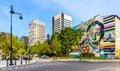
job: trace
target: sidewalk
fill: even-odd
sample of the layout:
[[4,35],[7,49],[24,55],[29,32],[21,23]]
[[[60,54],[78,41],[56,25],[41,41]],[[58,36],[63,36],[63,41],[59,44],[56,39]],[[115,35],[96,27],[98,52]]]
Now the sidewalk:
[[[9,63],[8,62],[8,67],[21,66],[19,65],[25,65],[29,64],[36,62],[49,62],[53,60],[49,59],[44,59],[36,58],[32,58],[34,59],[30,60],[30,63],[29,63],[28,59],[26,63],[26,60],[22,60],[22,64],[21,64],[21,60],[17,60],[16,62],[16,66],[15,63],[14,59],[13,62],[14,65],[10,66],[9,65],[10,63],[10,61],[8,61]],[[7,61],[6,60],[0,60],[0,68],[2,68],[7,67]]]
[[6,65],[6,61],[4,60],[0,60],[0,68],[3,67],[7,66]]
[[[26,60],[22,60],[22,64],[21,64],[21,60],[17,60],[16,63],[16,65],[15,65],[15,60],[13,60],[13,64],[14,64],[13,66],[21,65],[30,64],[29,63],[28,59],[26,62]],[[7,60],[0,60],[0,68],[7,67]],[[8,61],[8,66],[9,68],[10,61]],[[29,62],[31,63],[36,62],[32,60],[32,61]]]

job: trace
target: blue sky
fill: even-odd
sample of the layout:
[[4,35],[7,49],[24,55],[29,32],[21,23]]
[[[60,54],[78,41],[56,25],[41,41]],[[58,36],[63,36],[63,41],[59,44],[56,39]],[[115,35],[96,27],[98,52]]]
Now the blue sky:
[[19,20],[19,16],[14,14],[13,17],[13,34],[19,36],[19,37],[24,36],[28,36],[29,34],[28,27],[31,20],[35,19],[39,19],[41,21],[45,22],[46,34],[51,34],[52,32],[52,17],[60,12],[62,12],[71,16],[72,16],[72,26],[74,26],[82,22],[83,21],[89,20],[89,19],[94,17],[94,16],[99,14],[104,15],[112,15],[114,14],[120,16],[120,0],[0,0],[0,31],[5,32],[10,32],[10,12],[9,14],[10,9],[10,5],[13,5],[14,11],[17,12],[22,13],[24,18],[23,20]]

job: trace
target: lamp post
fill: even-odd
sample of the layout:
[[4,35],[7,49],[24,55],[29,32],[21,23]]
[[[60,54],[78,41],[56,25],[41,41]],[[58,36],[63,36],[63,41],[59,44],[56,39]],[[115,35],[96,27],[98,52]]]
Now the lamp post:
[[22,14],[20,13],[14,12],[12,5],[9,7],[11,7],[10,16],[10,35],[11,33],[10,38],[10,64],[8,65],[13,65],[12,58],[12,49],[13,51],[12,44],[12,16],[13,14],[17,14],[20,15],[19,19],[23,19],[22,16]]

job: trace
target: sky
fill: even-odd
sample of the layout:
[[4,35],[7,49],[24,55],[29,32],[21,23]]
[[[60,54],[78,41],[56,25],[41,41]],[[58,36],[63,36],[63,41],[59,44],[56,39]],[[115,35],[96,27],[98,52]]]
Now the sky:
[[10,7],[12,4],[14,12],[22,13],[23,19],[24,20],[20,20],[19,17],[19,15],[15,14],[13,16],[13,21],[12,25],[13,29],[13,34],[19,37],[25,36],[29,36],[29,24],[33,19],[37,19],[45,23],[45,28],[46,34],[52,34],[52,17],[61,12],[69,15],[72,16],[72,26],[78,25],[79,24],[83,21],[86,21],[95,16],[99,14],[103,16],[110,15],[116,15],[120,16],[120,0],[0,0],[0,32],[5,32],[9,33],[10,31]]

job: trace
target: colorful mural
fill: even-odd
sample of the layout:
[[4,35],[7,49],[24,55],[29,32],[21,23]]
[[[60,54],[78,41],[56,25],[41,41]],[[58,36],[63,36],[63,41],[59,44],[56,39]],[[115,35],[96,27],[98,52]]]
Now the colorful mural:
[[84,23],[81,24],[80,29],[81,27],[82,38],[80,42],[80,45],[77,51],[80,53],[82,52],[82,53],[86,52],[90,52],[95,53],[96,56],[100,57],[104,57],[108,58],[115,57],[115,30],[114,26],[115,28],[115,23],[114,21],[106,23],[104,23],[106,21],[110,20],[111,19],[106,20],[106,19],[104,20],[103,18],[103,20],[104,22],[102,22],[98,20],[95,20],[95,18],[90,20],[89,20]]
[[88,34],[88,38],[89,44],[93,49],[96,49],[98,45],[99,45],[101,40],[104,36],[104,28],[103,24],[98,21],[94,21],[88,26],[87,30]]

